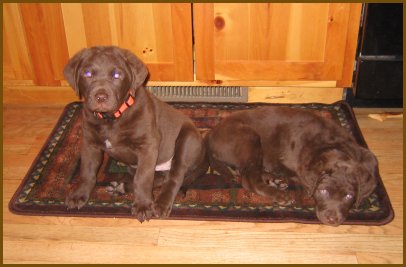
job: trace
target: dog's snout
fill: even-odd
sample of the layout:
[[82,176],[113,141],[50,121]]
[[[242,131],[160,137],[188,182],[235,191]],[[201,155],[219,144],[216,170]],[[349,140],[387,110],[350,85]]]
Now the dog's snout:
[[108,97],[108,95],[106,91],[102,90],[99,91],[95,94],[95,98],[98,103],[102,103],[107,101]]
[[331,225],[336,225],[338,222],[338,217],[336,212],[331,210],[327,210],[329,211],[326,211],[325,215],[327,223]]

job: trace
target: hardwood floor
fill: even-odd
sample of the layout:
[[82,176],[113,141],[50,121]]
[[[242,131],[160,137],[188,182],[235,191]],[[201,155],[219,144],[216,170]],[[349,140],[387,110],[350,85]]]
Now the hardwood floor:
[[3,108],[3,263],[403,263],[403,119],[389,119],[381,122],[368,118],[368,114],[381,112],[381,109],[356,109],[357,118],[365,138],[370,148],[378,157],[381,175],[395,211],[395,219],[385,226],[343,226],[335,227],[290,223],[256,223],[154,220],[143,224],[131,219],[108,219],[26,216],[20,216],[10,213],[7,206],[9,201],[52,129],[62,111],[63,106],[41,107],[25,105],[8,105]]

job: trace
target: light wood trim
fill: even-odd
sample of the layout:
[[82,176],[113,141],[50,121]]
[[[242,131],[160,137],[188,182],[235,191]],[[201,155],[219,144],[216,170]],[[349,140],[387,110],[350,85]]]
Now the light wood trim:
[[299,80],[334,80],[335,76],[334,73],[330,73],[328,77],[324,71],[324,62],[297,62],[275,61],[218,61],[214,63],[216,72],[215,79],[218,80],[238,80],[239,77],[243,77],[247,80],[290,80],[294,79]]
[[150,80],[155,80],[155,81],[159,80],[164,81],[171,80],[174,78],[175,74],[175,64],[171,63],[165,63],[161,62],[159,63],[148,63],[146,64],[150,74]]
[[[123,37],[119,35],[123,30],[119,9],[127,7],[123,4],[52,3],[54,4],[25,3],[13,4],[4,4],[5,11],[4,18],[7,23],[3,30],[6,37],[7,43],[3,43],[4,49],[11,52],[4,52],[3,73],[5,79],[20,83],[14,79],[20,79],[22,84],[28,81],[49,86],[63,84],[62,70],[68,59],[83,47],[94,44],[121,44]],[[283,85],[287,82],[290,86],[297,82],[290,82],[297,78],[299,86],[304,81],[315,80],[324,73],[316,69],[314,64],[309,67],[314,74],[302,75],[298,74],[294,77],[283,77],[283,69],[278,69],[281,65],[277,62],[270,69],[280,72],[269,75],[263,75],[264,68],[258,68],[252,74],[251,80],[237,81],[242,78],[237,69],[231,69],[218,67],[215,62],[213,33],[215,29],[213,19],[214,5],[199,3],[193,5],[195,17],[191,18],[191,3],[177,3],[165,5],[165,12],[153,14],[161,19],[163,14],[170,14],[166,11],[171,10],[171,16],[158,22],[161,26],[173,23],[171,31],[161,30],[156,34],[161,37],[165,31],[173,40],[174,45],[162,45],[154,51],[155,55],[161,53],[166,54],[154,61],[152,56],[150,62],[154,64],[164,63],[161,69],[170,69],[170,73],[164,73],[160,70],[161,78],[156,73],[151,79],[172,81],[179,80],[195,83],[202,82],[209,85]],[[347,46],[352,45],[345,50],[346,57],[342,74],[338,79],[332,75],[325,78],[329,82],[340,80],[338,87],[351,84],[352,70],[352,61],[356,46],[356,35],[353,30],[347,38],[339,38],[338,41],[345,39]],[[196,81],[193,81],[193,54],[191,40],[191,23],[181,24],[185,21],[190,22],[194,18],[196,39]],[[350,27],[358,27],[358,21],[351,18],[359,16],[361,4],[350,4]],[[334,73],[333,68],[342,67],[342,63],[338,65],[339,60],[332,60],[336,65],[323,71]],[[159,11],[163,7],[159,4],[152,4],[155,11]],[[333,11],[335,6],[347,6],[347,4],[331,4]],[[271,75],[283,78],[276,80],[270,80]],[[338,8],[337,14],[346,11]],[[174,66],[164,65],[173,62]],[[129,32],[130,27],[123,32]],[[257,12],[253,9],[253,15]],[[216,72],[220,68],[221,72]]]
[[328,26],[326,41],[326,48],[324,62],[325,60],[325,65],[323,69],[325,75],[328,79],[337,80],[341,78],[344,59],[345,46],[346,42],[347,31],[347,27],[344,27],[348,24],[349,12],[349,4],[332,3],[330,6],[328,18]]
[[194,24],[196,60],[196,69],[195,71],[197,80],[202,80],[209,81],[215,79],[214,48],[214,36],[213,32],[214,28],[213,23],[213,15],[214,9],[213,4],[203,3],[197,3],[193,4],[194,12]]
[[[53,79],[57,80],[60,85],[60,80],[64,79],[63,73],[63,69],[67,62],[69,58],[66,36],[64,28],[62,11],[60,3],[46,3],[42,5],[44,20],[43,22],[45,25],[48,47],[46,51],[42,50],[42,57],[47,56],[51,58],[52,66]],[[37,45],[38,40],[35,40],[34,45]]]
[[282,103],[325,103],[329,104],[343,99],[343,88],[331,88],[309,87],[305,88],[301,87],[250,87],[248,93],[248,102]]
[[180,86],[237,86],[260,87],[320,87],[325,87],[323,88],[332,87],[336,87],[336,81],[266,81],[262,80],[252,81],[238,81],[226,80],[222,81],[218,80],[214,80],[212,81],[201,81],[185,82],[167,81],[163,82],[157,81],[150,81],[147,85],[156,86],[163,86],[167,85]]
[[110,22],[111,18],[108,4],[82,3],[82,7],[84,26],[87,42],[87,47],[101,45],[112,45],[112,41],[111,26]]
[[[337,81],[337,86],[342,87],[352,87],[352,83],[354,64],[355,59],[356,55],[357,43],[360,25],[361,14],[362,4],[360,3],[356,4],[350,4],[350,12],[348,26],[348,33],[346,41],[346,48],[344,58],[343,68],[342,75],[341,79]],[[355,87],[354,92],[355,94]]]
[[31,58],[36,79],[35,78],[36,83],[46,85],[60,85],[60,79],[63,79],[63,75],[60,71],[66,63],[68,59],[68,49],[66,43],[65,31],[63,26],[62,15],[60,4],[41,4],[37,3],[33,4],[21,3],[20,8],[27,39],[27,43],[29,48]]
[[111,34],[111,45],[118,46],[119,46],[118,35],[117,28],[118,30],[117,24],[116,10],[116,4],[112,3],[109,3],[108,6],[109,21]]
[[79,51],[87,46],[87,41],[84,24],[82,6],[80,3],[62,3],[61,6],[66,36],[68,49],[69,53],[69,57],[71,57]]
[[[187,23],[191,24],[191,17],[189,21],[182,24],[180,20],[182,18],[186,19],[187,15],[182,12],[177,12],[178,18],[174,18],[174,9],[184,11],[180,8],[174,8],[173,5],[182,6],[186,4],[152,4],[152,11],[153,21],[150,23],[155,27],[151,29],[154,33],[156,58],[157,62],[181,62],[185,59],[176,58],[175,53],[179,46],[185,46],[188,42],[191,46],[192,40],[191,34],[184,36],[185,32],[182,30],[190,27]],[[188,55],[188,61],[193,61],[192,55],[186,53],[178,55],[182,57]],[[191,12],[191,7],[189,4],[189,17]],[[187,70],[192,73],[193,76],[193,70]],[[174,29],[174,23],[177,25]],[[185,47],[186,50],[191,48]]]
[[50,106],[63,106],[71,102],[80,100],[71,87],[53,86],[4,86],[3,91],[3,105],[27,105]]
[[174,79],[176,80],[189,81],[193,81],[193,52],[192,35],[193,31],[192,29],[191,4],[171,4],[172,32],[173,30],[173,40],[183,40],[175,43],[173,47],[175,68]]
[[[308,103],[312,102],[327,103],[332,103],[342,99],[343,93],[343,88],[332,88],[308,86],[308,87],[277,86],[273,87],[269,86],[264,87],[252,86],[248,86],[248,102],[286,103]],[[62,105],[79,100],[70,86],[69,87],[64,81],[63,86],[48,86],[10,85],[4,86],[3,95],[3,104],[9,104],[13,105],[24,104],[33,104],[45,106],[50,105]],[[194,86],[199,85],[204,86],[208,84],[185,83],[149,82],[147,86],[164,86],[173,85],[184,86],[189,85]],[[153,65],[159,70],[163,65]],[[173,71],[173,68],[170,71],[166,70],[163,72],[168,72]],[[167,65],[168,69],[174,66]]]
[[347,40],[347,28],[349,17],[350,5],[341,3],[331,3],[328,10],[327,35],[326,35],[324,59],[320,61],[291,61],[285,60],[281,61],[275,60],[220,60],[215,58],[214,49],[214,27],[212,23],[214,12],[213,4],[194,4],[196,52],[196,76],[197,80],[274,80],[340,80],[343,74],[343,65],[344,61],[345,47]]
[[[265,86],[270,87],[325,87],[323,88],[332,87],[338,87],[336,81],[265,81],[261,80],[257,81],[192,81],[188,82],[170,81],[160,81],[150,80],[147,85],[154,86],[238,86],[261,87]],[[31,80],[8,80],[3,82],[3,85],[8,87],[19,86],[35,86],[34,82]],[[61,81],[61,86],[69,86],[65,79]],[[160,66],[152,66],[152,68],[157,68]],[[151,65],[147,68],[151,69]]]
[[34,77],[34,73],[27,45],[27,42],[24,31],[24,27],[19,7],[17,3],[8,3],[3,5],[3,74],[6,69],[11,72],[11,76],[3,76],[3,79],[19,79],[17,80],[31,79]]

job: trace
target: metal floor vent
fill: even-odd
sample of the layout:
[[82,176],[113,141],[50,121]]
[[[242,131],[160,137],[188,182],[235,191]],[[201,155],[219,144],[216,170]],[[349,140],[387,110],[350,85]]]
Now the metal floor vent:
[[147,86],[146,88],[156,96],[163,101],[170,102],[248,102],[248,87],[230,86]]

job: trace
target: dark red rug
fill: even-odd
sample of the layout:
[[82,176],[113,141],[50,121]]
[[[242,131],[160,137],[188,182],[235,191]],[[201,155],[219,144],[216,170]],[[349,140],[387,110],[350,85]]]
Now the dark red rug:
[[[106,156],[97,178],[97,185],[87,205],[80,210],[67,210],[64,204],[65,196],[79,181],[79,171],[80,161],[79,150],[81,142],[81,102],[76,102],[68,105],[43,148],[33,163],[30,169],[8,205],[13,213],[24,215],[83,216],[98,217],[131,217],[130,213],[132,198],[131,194],[112,195],[105,190],[112,181],[121,181],[128,178],[125,165]],[[313,200],[305,195],[298,184],[290,184],[287,193],[294,194],[297,201],[295,205],[290,207],[283,207],[270,203],[267,199],[244,190],[238,181],[228,181],[215,173],[209,173],[197,179],[184,198],[179,194],[176,199],[169,219],[215,220],[230,221],[277,222],[320,223],[316,217]],[[381,179],[374,193],[362,203],[359,209],[352,209],[345,224],[381,225],[390,222],[394,215],[391,204]],[[226,115],[237,110],[249,109],[270,104],[257,103],[251,104],[173,103],[172,105],[193,119],[196,125],[203,133],[213,127]],[[359,128],[352,110],[346,102],[341,101],[330,105],[315,104],[285,105],[311,110],[319,115],[335,121],[350,132],[362,146],[367,146]]]

